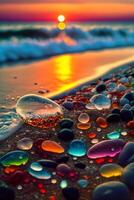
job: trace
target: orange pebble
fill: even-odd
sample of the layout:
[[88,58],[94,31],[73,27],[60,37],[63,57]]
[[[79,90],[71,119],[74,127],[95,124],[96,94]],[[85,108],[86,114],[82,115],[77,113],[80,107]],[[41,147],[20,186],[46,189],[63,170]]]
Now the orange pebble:
[[96,120],[97,125],[101,128],[107,128],[108,126],[108,124],[105,118],[102,117],[98,117]]
[[91,123],[78,123],[77,126],[78,129],[82,130],[86,130],[90,128],[91,127]]
[[54,153],[63,153],[64,151],[64,149],[61,145],[54,141],[48,140],[45,141],[41,143],[43,144],[41,146],[44,151],[46,151]]

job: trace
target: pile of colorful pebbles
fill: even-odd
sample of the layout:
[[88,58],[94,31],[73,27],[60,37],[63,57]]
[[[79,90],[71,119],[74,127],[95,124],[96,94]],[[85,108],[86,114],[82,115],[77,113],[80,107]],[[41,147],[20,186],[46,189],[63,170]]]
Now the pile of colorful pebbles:
[[114,200],[133,200],[134,188],[134,144],[133,140],[134,136],[134,70],[132,66],[128,68],[117,72],[112,77],[102,78],[88,84],[83,87],[78,91],[69,95],[59,98],[54,101],[37,95],[27,95],[20,98],[16,105],[16,112],[11,112],[0,115],[0,137],[1,143],[0,166],[0,200],[39,200]]

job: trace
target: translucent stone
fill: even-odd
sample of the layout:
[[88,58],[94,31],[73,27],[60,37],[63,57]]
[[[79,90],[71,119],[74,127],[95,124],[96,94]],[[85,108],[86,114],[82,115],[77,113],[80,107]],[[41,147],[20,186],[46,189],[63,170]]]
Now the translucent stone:
[[62,189],[67,187],[68,185],[67,181],[66,180],[62,180],[60,183],[60,186]]
[[102,117],[98,117],[96,120],[97,125],[101,128],[107,128],[108,126],[108,124],[105,118]]
[[25,165],[28,161],[29,159],[28,160],[28,156],[27,152],[19,150],[15,150],[17,151],[13,151],[9,152],[1,157],[0,158],[0,164],[7,167],[12,166],[12,165],[15,166]]
[[80,123],[84,123],[85,124],[89,122],[90,118],[88,114],[86,113],[81,113],[78,118],[78,120]]
[[90,181],[83,179],[79,179],[81,180],[77,180],[79,181],[77,182],[80,187],[82,188],[86,188],[88,186],[89,182]]
[[68,177],[69,175],[72,171],[71,167],[66,164],[60,164],[56,167],[56,171],[57,175],[58,175],[62,177]]
[[111,100],[106,96],[102,94],[96,94],[98,95],[94,95],[90,100],[90,102],[94,105],[96,109],[100,110],[105,109],[109,109],[111,106]]
[[91,128],[91,123],[77,123],[77,128],[81,130],[87,130]]
[[41,165],[37,162],[33,162],[30,167],[32,170],[37,171],[42,171],[43,169],[42,165]]
[[116,131],[113,132],[109,133],[108,132],[107,137],[109,139],[113,139],[111,140],[115,139],[119,139],[120,135],[120,133]]
[[38,162],[35,162],[31,164],[28,170],[29,174],[34,177],[38,179],[41,179],[46,180],[51,178],[51,173],[45,170]]
[[91,103],[87,103],[89,104],[86,104],[85,108],[86,106],[86,109],[90,110],[94,110],[95,108]]
[[63,112],[61,107],[58,104],[51,100],[47,98],[36,95],[32,95],[32,94],[30,95],[26,95],[20,98],[17,103],[16,108],[17,113],[25,120],[25,122],[33,126],[43,128],[50,128],[56,126],[59,121],[63,116]]
[[70,143],[67,151],[68,153],[69,154],[73,156],[80,157],[85,155],[86,153],[86,145],[82,140],[76,139],[74,140]]
[[33,144],[33,140],[29,138],[23,138],[17,142],[17,145],[18,149],[25,150],[30,150],[32,148]]
[[20,116],[18,115],[14,112],[7,112],[9,113],[0,114],[0,141],[7,139],[8,137],[14,133],[20,128],[23,123],[23,122]]
[[123,171],[123,169],[120,165],[112,163],[113,164],[105,164],[102,166],[101,167],[99,171],[100,171],[101,176],[105,177],[106,178],[114,177],[121,176]]
[[44,151],[55,153],[64,153],[64,149],[61,145],[54,141],[49,140],[45,140],[44,143],[43,141],[41,146]]
[[88,153],[87,151],[87,156],[92,159],[102,158],[103,157],[113,157],[120,153],[122,150],[125,144],[126,143],[122,140],[120,139],[116,139],[114,140],[105,140],[98,143],[89,148]]

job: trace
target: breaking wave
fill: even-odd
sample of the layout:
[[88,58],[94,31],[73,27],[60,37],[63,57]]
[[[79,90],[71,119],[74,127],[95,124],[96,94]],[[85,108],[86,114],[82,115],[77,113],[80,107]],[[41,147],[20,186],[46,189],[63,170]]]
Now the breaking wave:
[[44,58],[50,56],[62,54],[67,53],[72,53],[93,50],[97,50],[113,48],[125,47],[129,47],[134,46],[134,29],[117,28],[115,29],[106,27],[98,28],[93,28],[89,30],[84,30],[81,28],[72,27],[65,29],[64,33],[59,30],[55,28],[50,30],[42,28],[43,29],[28,29],[28,28],[17,30],[0,30],[0,63],[1,63],[25,60],[31,60]]

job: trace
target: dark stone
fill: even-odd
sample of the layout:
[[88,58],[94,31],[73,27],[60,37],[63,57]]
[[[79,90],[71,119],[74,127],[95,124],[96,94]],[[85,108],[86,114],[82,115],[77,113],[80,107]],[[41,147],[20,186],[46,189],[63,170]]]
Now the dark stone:
[[74,124],[72,119],[68,118],[66,118],[62,119],[59,123],[60,127],[63,128],[72,128],[73,124]]
[[113,114],[109,114],[107,117],[107,122],[111,123],[115,123],[120,121],[120,115],[115,113],[111,113]]
[[58,134],[58,138],[61,140],[65,141],[66,142],[70,141],[74,139],[74,135],[73,130],[65,128],[61,130],[60,130]]
[[134,189],[134,163],[132,163],[128,165],[124,168],[123,173],[121,179],[130,189]]
[[107,182],[99,185],[94,189],[92,197],[92,200],[130,200],[130,196],[129,191],[127,187],[124,183],[117,181],[109,181],[111,182]]
[[56,168],[57,167],[57,163],[55,161],[46,159],[41,159],[43,160],[39,160],[38,163],[42,165],[43,167],[50,168]]
[[81,169],[85,169],[86,165],[83,163],[75,163],[75,167]]
[[128,142],[124,147],[120,154],[118,158],[118,161],[120,165],[125,166],[132,161],[132,159],[134,155],[134,142]]
[[62,193],[65,199],[68,200],[78,200],[80,198],[80,194],[78,189],[73,187],[66,187],[68,188],[64,188],[62,191]]
[[120,106],[123,106],[130,103],[130,101],[126,98],[122,97],[120,100]]
[[121,110],[120,115],[122,120],[127,122],[133,120],[133,112],[129,110],[123,110],[125,109]]
[[69,156],[63,156],[59,158],[55,161],[58,163],[67,163],[69,160]]
[[115,109],[112,110],[112,113],[116,114],[120,114],[120,109],[115,108]]
[[67,101],[63,103],[62,106],[68,110],[73,110],[74,106],[72,102]]
[[13,189],[9,187],[1,186],[0,187],[0,200],[15,200],[15,193]]
[[134,100],[132,101],[131,102],[131,106],[134,106]]
[[134,99],[134,92],[131,92],[127,93],[122,97],[128,99],[129,101],[133,101]]
[[100,93],[106,90],[106,85],[104,84],[99,84],[96,86],[96,90],[99,94]]

